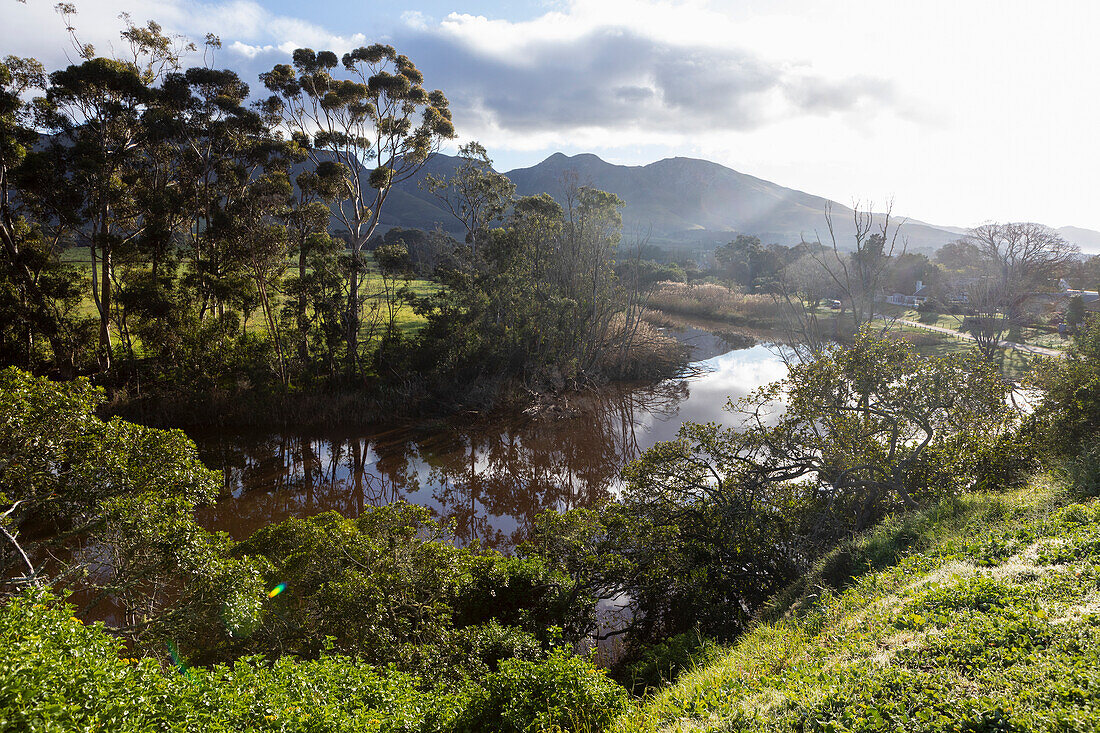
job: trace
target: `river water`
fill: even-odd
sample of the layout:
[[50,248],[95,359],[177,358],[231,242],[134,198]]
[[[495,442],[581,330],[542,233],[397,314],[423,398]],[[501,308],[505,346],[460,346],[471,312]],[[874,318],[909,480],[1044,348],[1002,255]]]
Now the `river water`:
[[611,388],[574,397],[567,407],[532,417],[522,414],[405,425],[374,430],[305,432],[200,433],[193,436],[207,465],[224,473],[222,496],[214,506],[200,509],[199,521],[210,529],[225,531],[241,540],[262,526],[293,516],[309,516],[329,509],[354,518],[368,508],[402,500],[429,507],[439,519],[454,522],[458,542],[475,541],[505,549],[520,541],[536,514],[547,509],[563,510],[598,503],[617,491],[621,467],[659,441],[673,439],[683,421],[732,423],[737,419],[723,408],[729,398],[740,398],[756,387],[782,378],[786,369],[774,346],[762,344],[736,350],[720,336],[690,328],[676,335],[693,347],[693,361],[687,376],[655,384]]

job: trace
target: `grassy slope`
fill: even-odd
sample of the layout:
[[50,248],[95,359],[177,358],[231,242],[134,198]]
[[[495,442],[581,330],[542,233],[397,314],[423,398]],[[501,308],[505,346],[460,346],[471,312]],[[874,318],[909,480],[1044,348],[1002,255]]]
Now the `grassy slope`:
[[970,495],[926,513],[891,522],[828,556],[803,582],[776,601],[767,619],[725,652],[619,718],[614,731],[1100,731],[1100,501],[1069,499],[1048,479],[1039,479],[1016,493]]

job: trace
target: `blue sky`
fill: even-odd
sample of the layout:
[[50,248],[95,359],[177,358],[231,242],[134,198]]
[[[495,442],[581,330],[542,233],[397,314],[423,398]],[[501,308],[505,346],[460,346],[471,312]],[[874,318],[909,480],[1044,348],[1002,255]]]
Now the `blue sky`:
[[[844,202],[894,200],[896,212],[935,223],[967,226],[989,220],[1027,220],[1100,229],[1095,179],[1100,157],[1095,129],[1100,118],[1100,46],[1093,37],[1100,24],[1100,2],[1067,0],[1043,4],[1018,0],[736,0],[565,0],[522,2],[340,0],[306,3],[283,0],[76,0],[78,32],[105,52],[117,35],[121,10],[197,39],[212,30],[224,41],[216,63],[234,68],[255,86],[257,73],[286,60],[295,46],[344,50],[379,40],[394,44],[424,71],[427,84],[449,95],[461,139],[483,142],[501,169],[532,165],[553,152],[594,152],[615,163],[640,164],[675,155],[707,158],[747,173]],[[0,32],[4,53],[37,56],[53,68],[65,62],[65,36],[49,0],[0,0],[5,6]]]

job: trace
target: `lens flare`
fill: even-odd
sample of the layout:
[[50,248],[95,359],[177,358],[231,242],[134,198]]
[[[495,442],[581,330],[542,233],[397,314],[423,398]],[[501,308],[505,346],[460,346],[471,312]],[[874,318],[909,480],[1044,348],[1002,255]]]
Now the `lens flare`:
[[192,678],[187,665],[180,654],[177,647],[173,641],[168,641],[167,644],[170,657],[180,674],[192,680]]
[[271,590],[268,594],[268,598],[273,598],[283,592],[286,588],[286,583],[280,583]]

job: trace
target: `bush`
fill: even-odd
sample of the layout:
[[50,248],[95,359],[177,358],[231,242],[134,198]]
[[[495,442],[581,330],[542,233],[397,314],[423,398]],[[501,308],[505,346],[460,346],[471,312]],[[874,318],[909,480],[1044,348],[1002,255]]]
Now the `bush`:
[[[45,568],[60,587],[81,591],[88,612],[102,613],[96,602],[112,603],[120,626],[129,626],[132,639],[150,648],[162,647],[169,625],[174,636],[205,644],[219,644],[228,636],[253,627],[264,594],[258,569],[247,559],[229,558],[229,538],[205,531],[194,521],[195,506],[215,498],[220,477],[200,463],[194,443],[181,432],[157,430],[115,418],[104,422],[95,415],[104,397],[84,379],[58,383],[11,368],[0,371],[0,507],[10,508],[1,520],[32,558],[52,557],[55,561]],[[26,584],[28,568],[5,544],[0,559],[0,576],[5,592]]]
[[[544,661],[507,660],[479,686],[468,681],[445,687],[432,685],[420,677],[360,663],[346,657],[323,655],[315,661],[300,661],[286,656],[271,663],[257,656],[207,668],[188,668],[182,660],[165,671],[155,660],[124,658],[128,651],[120,641],[105,634],[101,626],[85,626],[72,616],[72,608],[47,593],[27,593],[0,607],[0,731],[102,730],[117,733],[157,730],[190,731],[266,731],[323,733],[351,731],[418,733],[555,730],[588,732],[602,730],[626,704],[626,692],[585,660],[559,650]],[[485,635],[503,638],[499,629]]]
[[509,651],[530,657],[564,639],[575,642],[588,630],[595,600],[577,591],[575,583],[537,557],[513,558],[472,548],[459,548],[446,541],[444,528],[431,520],[428,508],[399,503],[369,510],[357,519],[345,519],[332,511],[309,518],[294,518],[261,529],[235,549],[235,554],[262,563],[268,588],[284,583],[285,590],[269,601],[258,628],[213,659],[226,659],[245,654],[292,654],[317,659],[327,647],[372,664],[388,664],[432,678],[477,676],[479,670],[492,669]]
[[530,731],[575,731],[587,733],[604,729],[627,705],[627,692],[588,661],[559,650],[542,662],[508,660],[501,663],[499,671],[488,676],[483,683],[484,690],[476,696],[460,719],[457,729],[466,733],[526,733]]
[[1035,413],[1036,425],[1040,429],[1044,447],[1051,454],[1069,461],[1069,474],[1086,485],[1096,486],[1098,450],[1095,436],[1100,430],[1100,318],[1092,316],[1075,336],[1071,347],[1063,359],[1047,359],[1041,367],[1032,370],[1032,385],[1043,391],[1043,398]]
[[916,307],[916,311],[922,315],[929,314],[936,314],[942,312],[944,309],[943,304],[934,298],[928,298]]
[[1067,479],[1076,495],[1082,497],[1093,497],[1100,496],[1100,440],[1094,440],[1082,447],[1079,454],[1064,461],[1063,470]]
[[72,609],[46,594],[18,597],[0,609],[0,731],[106,730],[115,733],[156,730],[199,731],[432,731],[447,730],[468,698],[468,692],[422,691],[418,679],[333,657],[302,663],[286,658],[270,663],[256,658],[241,660],[232,665],[188,669],[183,665],[165,672],[154,660],[122,658],[126,651],[121,642],[106,635],[100,626],[85,626],[71,616]]

